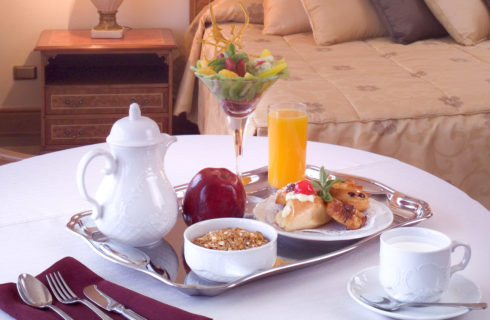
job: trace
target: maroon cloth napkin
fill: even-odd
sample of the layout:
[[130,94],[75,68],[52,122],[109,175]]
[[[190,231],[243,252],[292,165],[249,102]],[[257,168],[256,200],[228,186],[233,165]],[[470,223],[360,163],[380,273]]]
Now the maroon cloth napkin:
[[[40,274],[36,278],[40,279],[47,287],[46,274],[55,271],[59,271],[72,290],[81,298],[86,298],[83,293],[83,288],[88,285],[93,284],[119,302],[147,319],[191,320],[210,319],[206,317],[190,313],[181,309],[165,304],[105,280],[93,272],[74,258],[70,257],[65,257]],[[62,319],[55,312],[49,309],[38,309],[24,304],[19,296],[16,288],[16,284],[12,283],[0,284],[0,308],[13,317],[19,320],[25,319],[48,320],[57,320]],[[84,305],[80,303],[66,305],[58,302],[53,294],[53,299],[54,305],[58,306],[68,314],[75,319],[101,319]],[[116,313],[103,310],[114,319],[125,319],[124,317]]]

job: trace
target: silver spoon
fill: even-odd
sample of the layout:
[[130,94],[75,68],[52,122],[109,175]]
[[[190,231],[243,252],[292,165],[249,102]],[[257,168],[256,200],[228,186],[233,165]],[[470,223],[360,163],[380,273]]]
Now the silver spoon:
[[487,303],[454,303],[432,302],[409,302],[405,303],[394,301],[384,296],[370,295],[367,298],[366,295],[360,295],[360,299],[367,304],[375,308],[386,311],[396,311],[404,307],[421,307],[432,306],[455,307],[465,307],[471,310],[484,309],[487,307]]
[[31,275],[23,273],[24,274],[19,275],[17,283],[17,288],[19,295],[24,302],[25,303],[33,307],[40,308],[49,308],[59,314],[63,319],[68,320],[75,320],[63,311],[57,307],[52,304],[52,297],[49,291],[45,285],[40,281],[36,278]]

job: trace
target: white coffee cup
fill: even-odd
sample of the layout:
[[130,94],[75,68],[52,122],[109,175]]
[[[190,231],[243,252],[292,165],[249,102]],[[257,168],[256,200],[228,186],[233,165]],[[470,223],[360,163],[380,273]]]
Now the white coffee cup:
[[[464,243],[452,240],[443,233],[430,229],[418,227],[404,227],[392,229],[383,233],[380,238],[380,254],[379,277],[381,284],[388,295],[396,300],[404,302],[431,302],[439,300],[442,294],[448,286],[451,276],[457,271],[464,269],[467,265],[471,256],[471,247]],[[459,246],[464,247],[464,254],[460,263],[451,266],[451,253]]]

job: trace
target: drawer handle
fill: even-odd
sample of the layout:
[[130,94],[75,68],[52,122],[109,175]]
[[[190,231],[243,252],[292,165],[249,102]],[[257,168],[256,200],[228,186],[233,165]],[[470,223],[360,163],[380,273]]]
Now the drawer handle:
[[143,104],[146,105],[149,103],[149,99],[148,98],[144,98],[143,100]]
[[71,136],[72,132],[72,130],[70,129],[66,129],[65,128],[64,133],[66,136]]
[[131,99],[130,97],[130,103],[134,103],[137,102],[136,98],[132,97]]
[[79,129],[78,134],[79,137],[83,135],[85,134],[83,133],[85,133],[83,129]]
[[65,105],[70,105],[71,103],[71,101],[69,99],[65,99],[64,101]]
[[83,98],[79,98],[78,103],[80,105],[82,105],[84,101],[83,102]]

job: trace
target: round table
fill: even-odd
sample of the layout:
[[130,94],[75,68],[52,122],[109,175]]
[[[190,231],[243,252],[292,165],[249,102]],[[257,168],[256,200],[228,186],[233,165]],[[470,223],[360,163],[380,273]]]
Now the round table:
[[[38,274],[63,257],[72,256],[108,280],[171,305],[216,319],[385,319],[384,317],[365,309],[350,298],[346,288],[348,281],[361,270],[378,264],[379,241],[372,241],[355,251],[316,265],[253,282],[213,297],[188,296],[144,274],[107,261],[95,253],[83,240],[67,230],[65,226],[71,215],[91,208],[78,192],[75,176],[78,162],[85,153],[94,148],[107,148],[106,143],[59,151],[0,166],[0,240],[1,246],[0,283],[16,281],[19,273]],[[324,167],[330,170],[373,179],[404,193],[430,203],[434,216],[418,225],[443,231],[452,238],[464,241],[471,245],[473,254],[468,267],[459,273],[480,286],[483,301],[488,301],[490,296],[488,269],[490,265],[489,239],[490,217],[489,211],[454,186],[428,173],[394,159],[358,150],[323,143],[307,142],[307,163]],[[165,158],[166,175],[174,186],[186,183],[203,167],[224,167],[234,171],[234,152],[231,136],[191,136],[178,136],[178,141],[169,148]],[[243,170],[250,170],[267,165],[267,139],[262,137],[246,137],[244,147]],[[100,170],[104,161],[95,160],[87,175],[86,181],[90,192],[95,191],[102,177]],[[490,319],[490,309],[466,313],[461,319]],[[0,319],[11,319],[8,315],[0,311]]]

